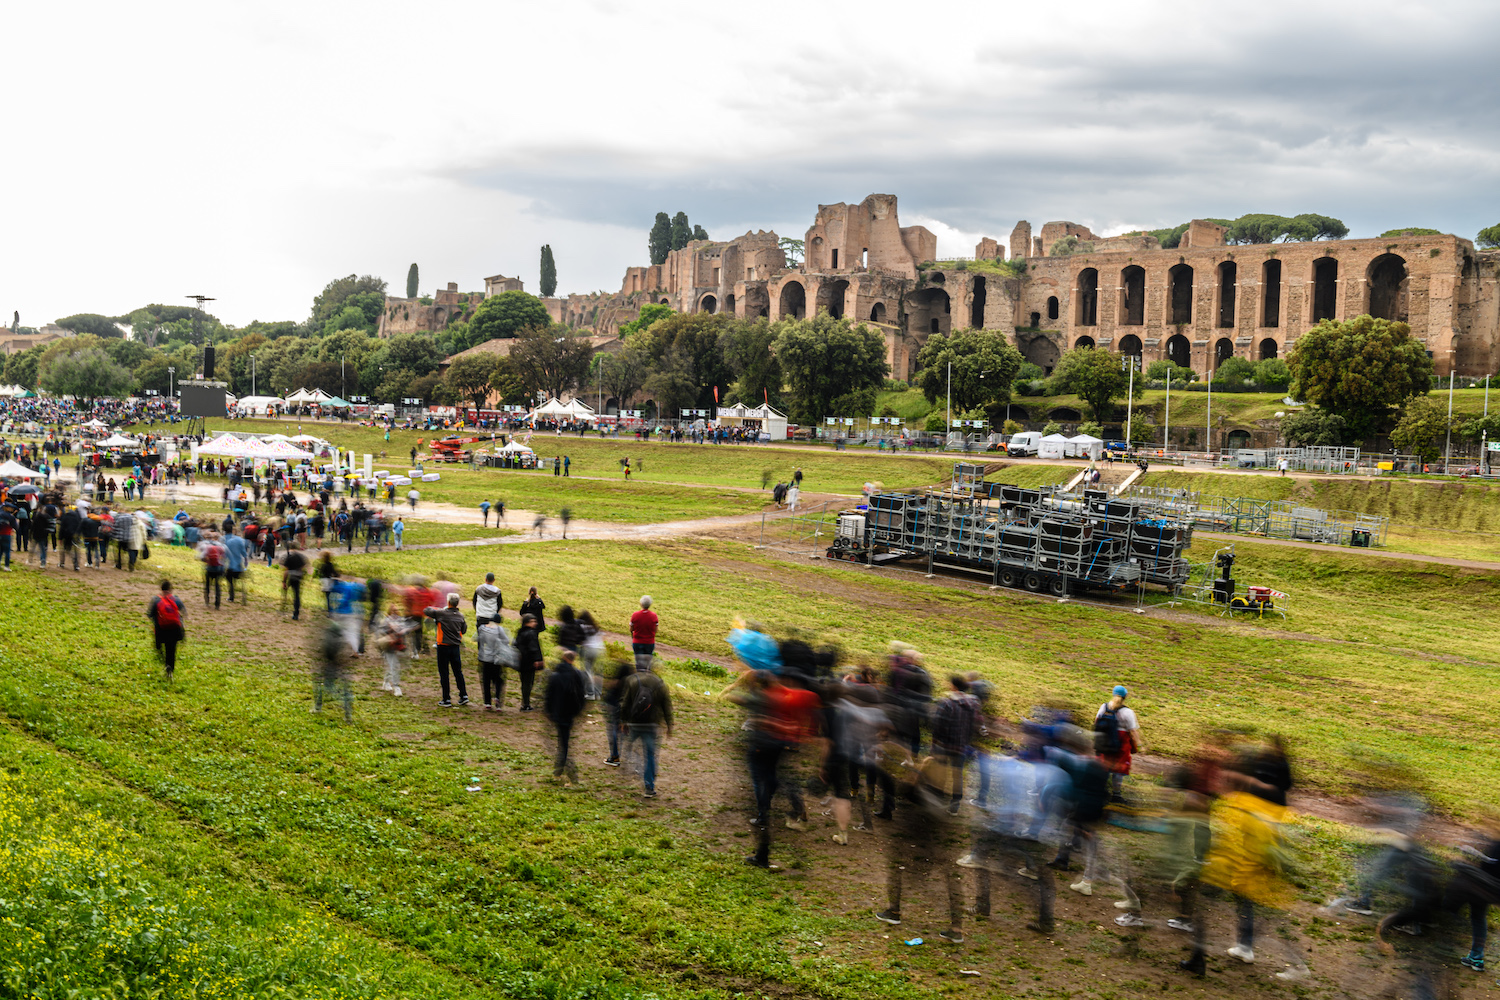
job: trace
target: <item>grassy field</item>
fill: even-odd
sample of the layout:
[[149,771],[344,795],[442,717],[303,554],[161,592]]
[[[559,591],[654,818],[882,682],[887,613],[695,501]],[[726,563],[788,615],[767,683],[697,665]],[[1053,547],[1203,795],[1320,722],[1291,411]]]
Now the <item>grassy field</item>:
[[[1088,920],[1065,919],[1056,944],[1018,937],[1012,919],[978,929],[960,952],[907,948],[869,918],[884,864],[869,845],[842,861],[783,835],[777,849],[793,869],[776,879],[743,867],[744,826],[699,786],[740,767],[731,740],[739,715],[702,692],[724,683],[683,662],[667,669],[683,730],[670,745],[663,800],[645,805],[629,796],[629,775],[595,767],[582,794],[545,783],[546,758],[526,727],[478,731],[420,700],[383,697],[358,683],[354,725],[309,713],[308,647],[318,616],[299,628],[274,616],[274,574],[257,568],[252,608],[207,612],[191,594],[197,568],[185,552],[158,546],[145,574],[47,575],[20,569],[0,592],[6,627],[0,634],[0,743],[9,766],[0,773],[0,837],[17,848],[0,857],[0,899],[20,900],[0,927],[7,980],[89,995],[120,981],[135,995],[201,980],[200,996],[655,998],[816,995],[830,998],[942,996],[955,991],[956,963],[986,972],[962,991],[996,998],[1049,986],[1075,996],[1058,978],[1140,968],[1090,942],[1114,940]],[[463,585],[495,571],[512,608],[527,586],[537,586],[553,611],[564,602],[592,609],[606,628],[621,631],[642,590],[656,597],[665,643],[722,657],[730,618],[737,614],[838,642],[847,660],[877,662],[890,638],[917,644],[935,674],[974,668],[997,682],[1001,713],[1013,719],[1047,696],[1092,706],[1114,682],[1130,684],[1152,753],[1187,753],[1205,727],[1242,726],[1287,734],[1300,787],[1349,792],[1355,746],[1409,761],[1442,808],[1463,818],[1483,808],[1500,773],[1490,721],[1496,654],[1491,619],[1500,591],[1497,575],[1242,542],[1238,576],[1292,593],[1291,621],[1227,622],[1190,608],[1145,614],[928,582],[918,574],[786,560],[725,540],[647,543],[576,542],[339,557],[344,572],[385,577],[444,572]],[[189,637],[175,686],[159,682],[140,611],[151,582],[165,573],[184,583]],[[1324,896],[1348,873],[1348,831],[1312,822],[1306,896]],[[1056,946],[1081,956],[1078,970],[1056,965]],[[64,969],[50,959],[65,945],[77,956]],[[599,754],[597,728],[579,754]]]
[[1326,510],[1341,510],[1390,517],[1388,547],[1393,551],[1494,561],[1500,558],[1500,487],[1478,483],[1353,478],[1343,479],[1308,479],[1270,475],[1255,476],[1171,471],[1149,473],[1139,481],[1142,485],[1193,490],[1207,495],[1289,501]]

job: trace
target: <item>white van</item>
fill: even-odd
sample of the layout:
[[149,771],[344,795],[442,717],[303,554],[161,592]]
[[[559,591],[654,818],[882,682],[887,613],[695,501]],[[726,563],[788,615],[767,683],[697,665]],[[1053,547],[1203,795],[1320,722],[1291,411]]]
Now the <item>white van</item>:
[[1019,433],[1011,437],[1006,443],[1006,451],[1008,455],[1020,457],[1033,456],[1037,455],[1039,443],[1043,435],[1037,431],[1028,431]]

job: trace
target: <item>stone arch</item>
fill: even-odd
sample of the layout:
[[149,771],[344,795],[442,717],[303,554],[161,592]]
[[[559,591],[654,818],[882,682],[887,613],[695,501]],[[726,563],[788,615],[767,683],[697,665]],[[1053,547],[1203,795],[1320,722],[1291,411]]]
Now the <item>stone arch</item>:
[[1179,263],[1171,268],[1168,275],[1169,281],[1169,322],[1174,325],[1192,324],[1194,268],[1186,263]]
[[869,317],[870,321],[882,323],[886,321],[887,310],[884,302],[877,302],[872,305]]
[[933,285],[944,286],[946,281],[945,275],[939,271],[935,271],[928,274],[927,279],[927,284]]
[[670,301],[668,297],[663,296],[659,301],[659,305],[670,305]]
[[1025,407],[1014,403],[1007,405],[1002,419],[1009,420],[1013,419],[1022,423],[1029,421],[1031,418],[1029,412]]
[[1218,285],[1218,308],[1217,327],[1231,330],[1236,324],[1237,264],[1233,261],[1223,261],[1217,267]]
[[1264,328],[1276,328],[1280,326],[1282,262],[1278,259],[1273,258],[1266,260],[1262,266],[1262,313],[1260,326]]
[[1043,336],[1037,336],[1029,339],[1022,347],[1022,354],[1026,361],[1037,365],[1043,369],[1044,373],[1050,375],[1057,363],[1060,356],[1059,348],[1050,338]]
[[1142,356],[1143,346],[1141,339],[1137,336],[1133,334],[1129,334],[1120,339],[1119,351],[1122,356],[1131,356],[1139,358]]
[[1316,259],[1313,264],[1311,304],[1312,308],[1311,321],[1317,323],[1324,319],[1335,319],[1337,310],[1338,260],[1330,255]]
[[1055,407],[1045,415],[1048,420],[1063,422],[1076,422],[1083,420],[1083,414],[1077,409],[1070,407]]
[[725,296],[724,305],[724,313],[731,315],[735,315],[736,305],[736,300],[734,294],[729,294]]
[[1145,269],[1138,265],[1130,265],[1122,269],[1121,274],[1120,309],[1119,307],[1120,325],[1133,326],[1144,326],[1145,286]]
[[1191,344],[1187,337],[1181,334],[1177,334],[1167,340],[1166,347],[1166,357],[1180,367],[1191,368]]
[[1373,317],[1391,320],[1408,321],[1408,294],[1409,280],[1405,259],[1393,253],[1385,253],[1373,259],[1367,269],[1367,313]]
[[620,404],[617,397],[609,397],[605,400],[603,413],[606,415],[618,415],[620,408]]
[[1229,431],[1226,436],[1224,446],[1227,450],[1246,449],[1251,447],[1253,436],[1249,430],[1238,428]]
[[844,279],[821,283],[816,295],[816,305],[815,312],[826,309],[833,318],[838,319],[844,317],[847,292],[849,285],[849,281]]
[[1085,348],[1095,348],[1096,344],[1094,338],[1087,336],[1081,336],[1074,342],[1074,349]]
[[987,297],[986,279],[982,276],[975,276],[972,281],[971,292],[970,323],[971,328],[981,329],[985,326],[984,314]]
[[1274,338],[1265,338],[1260,342],[1259,349],[1259,355],[1261,360],[1268,360],[1278,358],[1278,344]]
[[1234,356],[1234,342],[1229,338],[1225,338],[1221,337],[1216,341],[1214,351],[1214,361],[1213,368],[1215,372],[1221,363],[1229,358]]
[[1057,296],[1049,296],[1046,303],[1047,320],[1058,320],[1060,313],[1060,304]]
[[447,311],[440,307],[434,309],[432,316],[433,318],[433,328],[436,330],[445,328],[447,320]]
[[717,312],[717,300],[716,296],[710,293],[705,295],[700,299],[698,311],[702,313],[713,314]]
[[794,279],[783,284],[780,291],[779,308],[779,315],[780,319],[797,318],[804,318],[806,311],[806,291],[803,285]]
[[1090,267],[1080,271],[1078,276],[1076,298],[1077,306],[1076,325],[1093,327],[1097,325],[1098,285],[1098,270]]
[[948,292],[941,287],[926,287],[910,294],[907,298],[910,330],[928,333],[948,333],[951,323],[951,300]]

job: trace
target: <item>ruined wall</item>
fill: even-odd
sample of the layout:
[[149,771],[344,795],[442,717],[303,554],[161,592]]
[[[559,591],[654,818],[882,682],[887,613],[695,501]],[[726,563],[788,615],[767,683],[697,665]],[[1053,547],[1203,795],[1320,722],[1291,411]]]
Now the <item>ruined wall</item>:
[[1076,236],[1079,240],[1092,241],[1098,239],[1088,227],[1068,221],[1054,221],[1043,224],[1040,234],[1041,245],[1044,253],[1050,254],[1055,243],[1069,236]]
[[450,282],[445,289],[435,292],[430,305],[425,305],[417,298],[387,296],[377,328],[377,335],[383,338],[399,333],[433,333],[446,328],[450,323],[468,318],[486,294],[480,292],[459,293],[457,282]]
[[899,223],[896,196],[873,193],[856,206],[843,203],[820,205],[814,222],[805,235],[804,271],[812,273],[861,270],[877,270],[915,279],[917,264],[936,255],[936,237],[923,227],[902,228]]
[[1026,258],[1031,256],[1032,242],[1032,230],[1029,222],[1022,220],[1015,226],[1010,237],[1009,245],[1011,258]]
[[992,238],[984,237],[976,244],[974,256],[976,260],[1003,260],[1004,256],[1002,248],[998,242]]
[[495,275],[484,279],[485,283],[484,297],[486,298],[509,291],[524,291],[524,283],[518,278],[509,277],[502,275]]

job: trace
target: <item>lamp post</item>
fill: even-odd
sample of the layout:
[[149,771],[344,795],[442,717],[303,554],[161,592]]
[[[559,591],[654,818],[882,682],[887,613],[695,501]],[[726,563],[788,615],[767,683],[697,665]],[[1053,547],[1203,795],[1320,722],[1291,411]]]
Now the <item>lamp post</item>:
[[952,428],[951,411],[951,371],[952,363],[950,358],[947,364],[947,420],[945,428],[945,442],[947,439],[947,432]]
[[1135,355],[1122,355],[1122,363],[1128,365],[1127,416],[1125,443],[1127,450],[1132,447],[1133,409],[1133,378],[1136,367],[1136,360]]
[[1455,370],[1450,369],[1450,386],[1448,408],[1448,425],[1446,433],[1444,475],[1448,474],[1451,461],[1451,427],[1453,408],[1453,398],[1455,374]]
[[1170,387],[1175,364],[1167,368],[1165,409],[1164,428],[1164,452],[1170,448]]
[[252,353],[252,396],[256,396],[256,355]]
[[1483,417],[1487,419],[1488,411],[1488,405],[1489,385],[1492,375],[1488,374],[1485,377],[1485,387],[1484,406]]
[[341,398],[343,398],[346,392],[345,377],[344,369],[345,355],[341,351]]
[[174,398],[173,387],[173,378],[175,374],[175,366],[169,366],[168,370],[169,372],[169,401]]

